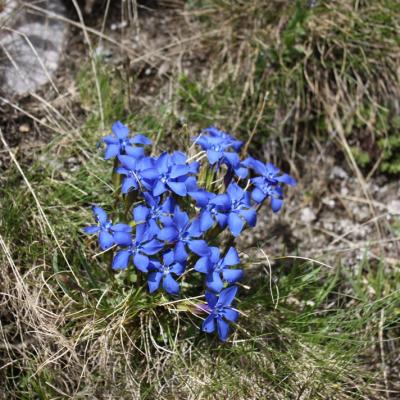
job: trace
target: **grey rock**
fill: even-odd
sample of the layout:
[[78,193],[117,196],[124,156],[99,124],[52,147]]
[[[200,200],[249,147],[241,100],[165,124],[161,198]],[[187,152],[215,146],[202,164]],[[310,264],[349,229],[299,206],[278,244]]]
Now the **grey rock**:
[[313,210],[309,207],[307,207],[301,210],[300,220],[305,223],[310,223],[316,220],[316,215]]
[[387,208],[389,213],[393,215],[400,215],[400,200],[392,200],[388,205],[388,207]]

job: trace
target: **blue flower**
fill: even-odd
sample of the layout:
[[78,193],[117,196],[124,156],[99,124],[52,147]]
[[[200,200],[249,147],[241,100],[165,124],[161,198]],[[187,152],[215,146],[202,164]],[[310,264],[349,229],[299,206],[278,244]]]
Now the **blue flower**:
[[[233,172],[240,178],[243,179],[248,175],[248,168],[241,163],[239,156],[237,153],[240,149],[243,143],[240,141],[235,139],[227,133],[219,130],[213,126],[203,130],[209,134],[209,135],[202,134],[194,138],[195,143],[201,146],[202,149],[206,151],[208,159],[211,165],[215,164],[218,168],[224,164],[228,167],[228,174],[230,177]],[[227,151],[233,147],[234,151],[235,152]]]
[[239,312],[231,308],[231,304],[237,292],[237,287],[235,286],[222,290],[218,297],[214,294],[207,291],[205,295],[207,303],[209,315],[203,322],[202,326],[202,330],[208,333],[214,332],[216,327],[217,327],[218,334],[221,341],[226,341],[229,334],[229,322],[236,322],[239,316]]
[[203,235],[200,229],[198,220],[190,221],[187,213],[180,210],[179,206],[176,206],[172,217],[164,217],[160,218],[164,226],[159,232],[157,236],[159,239],[175,245],[174,250],[174,256],[176,261],[180,262],[184,262],[188,257],[186,246],[194,253],[200,256],[208,255],[210,250],[206,242],[200,239],[195,239]]
[[137,224],[144,223],[154,232],[158,233],[159,229],[158,221],[159,221],[161,217],[171,215],[174,209],[175,205],[175,200],[171,197],[167,197],[161,205],[160,197],[153,197],[149,192],[144,192],[142,193],[148,207],[144,205],[139,205],[133,209],[133,214],[134,220]]
[[148,272],[149,260],[148,255],[153,255],[159,252],[164,246],[161,242],[154,238],[154,232],[146,228],[145,224],[141,224],[136,227],[136,233],[135,240],[130,242],[129,248],[118,251],[115,256],[112,265],[113,269],[125,269],[128,267],[130,259],[132,256],[134,265],[142,272]]
[[235,248],[231,246],[224,258],[220,258],[220,250],[216,247],[210,247],[211,255],[199,258],[194,267],[196,271],[206,274],[206,283],[208,288],[216,292],[220,292],[224,286],[223,280],[229,283],[234,283],[243,278],[243,271],[239,269],[230,269],[229,267],[240,263],[239,257]]
[[267,198],[271,198],[271,207],[274,213],[279,211],[283,204],[283,188],[279,185],[286,184],[292,186],[296,186],[296,180],[288,174],[282,174],[279,168],[270,163],[264,163],[249,156],[243,163],[250,168],[251,168],[260,176],[250,179],[255,188],[252,193],[252,198],[255,202],[262,203]]
[[264,163],[251,157],[249,157],[243,161],[243,164],[248,167],[253,169],[257,175],[264,177],[267,182],[271,185],[286,184],[292,186],[296,186],[297,183],[295,179],[289,175],[285,173],[281,173],[280,169],[271,163]]
[[122,166],[116,168],[116,172],[119,174],[124,175],[124,177],[121,188],[121,192],[125,194],[132,189],[136,190],[142,185],[147,189],[151,188],[149,181],[157,178],[158,174],[157,170],[153,166],[153,160],[149,157],[144,157],[140,159],[136,159],[133,157],[125,155],[119,155],[118,158]]
[[112,222],[108,218],[107,214],[101,207],[97,206],[93,206],[92,209],[97,225],[88,226],[83,229],[85,233],[92,234],[98,233],[99,239],[99,243],[102,250],[107,250],[115,244],[124,246],[129,244],[132,240],[131,235],[132,228],[128,225],[124,224],[120,224],[112,225]]
[[187,163],[187,158],[185,154],[180,152],[175,152],[171,155],[165,153],[161,154],[159,158],[155,161],[155,168],[157,169],[158,173],[157,179],[154,181],[152,191],[154,196],[159,196],[167,191],[171,191],[180,196],[186,196],[188,190],[187,181],[190,177],[189,174],[196,174],[198,170],[198,163]]
[[226,214],[227,216],[227,224],[233,236],[238,236],[241,232],[246,222],[253,228],[256,224],[256,219],[257,217],[255,209],[251,207],[250,197],[250,193],[241,188],[234,182],[228,186],[226,194],[217,195],[213,202],[217,202],[222,205],[220,207],[228,210]]
[[213,137],[219,138],[224,141],[229,142],[236,152],[239,152],[242,146],[243,146],[243,142],[238,140],[234,138],[229,134],[225,132],[220,130],[213,126],[209,127],[203,130]]
[[189,194],[192,198],[196,200],[196,205],[201,209],[198,217],[201,231],[204,232],[211,228],[214,224],[214,221],[217,221],[220,227],[223,228],[226,226],[228,217],[225,213],[229,211],[229,200],[224,196],[217,196],[216,194],[209,192],[205,190],[197,190],[199,191],[189,192]]
[[128,137],[129,133],[129,128],[119,121],[118,121],[113,124],[112,129],[113,135],[108,135],[101,140],[107,145],[104,158],[107,160],[118,155],[122,154],[126,154],[132,156],[136,158],[141,158],[144,154],[144,148],[131,145],[135,144],[148,145],[152,143],[146,136],[139,134],[131,138]]
[[152,293],[158,289],[160,285],[161,281],[164,290],[168,293],[176,296],[179,292],[179,285],[173,277],[172,274],[179,276],[183,273],[185,268],[183,264],[176,262],[174,254],[171,250],[163,255],[163,263],[153,260],[151,261],[149,266],[148,285],[150,293]]

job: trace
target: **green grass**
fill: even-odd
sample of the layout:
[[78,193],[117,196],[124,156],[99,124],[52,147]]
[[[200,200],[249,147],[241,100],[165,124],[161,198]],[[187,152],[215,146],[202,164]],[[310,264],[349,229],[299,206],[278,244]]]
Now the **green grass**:
[[[161,294],[150,296],[132,271],[114,274],[107,255],[94,256],[98,250],[94,241],[81,234],[81,228],[91,221],[90,205],[97,202],[112,212],[111,164],[103,161],[96,144],[103,133],[97,108],[95,86],[88,66],[84,66],[76,79],[81,101],[87,112],[85,125],[67,137],[57,136],[35,156],[33,164],[22,166],[52,229],[46,223],[15,165],[5,172],[5,185],[1,188],[0,231],[16,270],[3,250],[0,257],[3,273],[1,288],[0,360],[5,361],[0,371],[0,397],[28,399],[100,398],[183,399],[213,398],[242,399],[388,399],[385,390],[399,390],[397,378],[389,374],[399,350],[400,318],[400,278],[398,267],[384,260],[363,259],[354,271],[346,267],[345,261],[331,270],[316,263],[278,258],[273,265],[272,288],[263,267],[248,266],[246,288],[241,290],[238,307],[243,313],[230,343],[222,344],[214,337],[203,334],[198,329],[201,320],[189,312],[188,304],[165,305],[169,300]],[[396,126],[390,112],[394,96],[385,96],[374,83],[379,75],[385,87],[397,91],[392,50],[399,43],[393,32],[399,12],[394,1],[381,0],[370,6],[361,1],[357,10],[345,1],[323,2],[314,10],[307,9],[302,1],[285,7],[273,1],[262,14],[257,1],[231,4],[224,1],[192,3],[193,9],[204,11],[198,18],[203,28],[221,26],[220,34],[204,43],[215,55],[209,68],[216,78],[209,84],[198,77],[175,76],[172,104],[161,104],[157,101],[145,111],[126,89],[126,81],[119,71],[97,63],[106,127],[119,117],[133,129],[148,134],[156,143],[157,151],[179,149],[189,145],[193,131],[212,123],[235,132],[244,140],[254,131],[253,150],[270,139],[279,138],[283,147],[290,143],[296,150],[312,147],[312,138],[325,140],[328,134],[327,93],[321,89],[341,85],[335,118],[341,118],[356,159],[367,168],[376,156],[357,144],[365,131],[388,155],[383,156],[382,169],[394,167]],[[358,100],[350,116],[345,114],[354,98]],[[357,95],[367,80],[370,84],[358,99]],[[225,40],[227,29],[233,32],[229,43]],[[385,47],[372,46],[382,41]]]

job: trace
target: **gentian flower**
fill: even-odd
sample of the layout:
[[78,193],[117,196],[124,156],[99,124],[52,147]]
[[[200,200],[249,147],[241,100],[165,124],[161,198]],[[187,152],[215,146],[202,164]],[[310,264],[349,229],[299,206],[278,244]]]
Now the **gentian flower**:
[[255,209],[251,207],[250,197],[250,193],[241,188],[234,182],[228,186],[226,194],[217,195],[213,201],[222,204],[224,209],[228,209],[227,216],[227,223],[232,234],[236,237],[241,233],[246,222],[253,228],[256,224],[256,217],[257,217]]
[[211,333],[215,331],[216,325],[220,340],[225,341],[229,334],[229,323],[226,321],[236,322],[239,316],[239,312],[231,308],[231,304],[237,292],[237,287],[235,286],[222,290],[218,297],[211,292],[206,292],[205,296],[206,298],[209,315],[203,322],[202,326],[202,330],[208,333]]
[[188,164],[186,156],[180,152],[176,152],[171,155],[164,153],[155,161],[155,167],[158,172],[157,180],[154,183],[152,190],[154,196],[159,196],[167,191],[171,191],[180,196],[186,196],[187,192],[187,186],[186,182],[189,177],[189,174],[197,173],[198,167],[198,163],[193,162]]
[[136,235],[134,241],[131,240],[131,242],[128,248],[118,251],[115,256],[112,265],[112,269],[125,269],[128,267],[131,256],[134,264],[141,272],[148,272],[149,260],[148,255],[153,255],[159,252],[164,246],[161,242],[154,238],[154,232],[146,228],[145,224],[141,224],[136,227]]
[[192,198],[196,200],[196,205],[201,208],[198,219],[199,219],[200,229],[203,233],[212,227],[216,220],[222,229],[226,226],[228,217],[226,213],[229,211],[229,199],[225,196],[217,196],[216,194],[209,192],[205,190],[200,190],[188,193]]
[[121,224],[112,225],[112,222],[108,218],[107,214],[101,207],[97,206],[93,206],[92,209],[97,225],[88,226],[83,229],[85,233],[92,234],[98,233],[99,243],[102,250],[106,250],[111,247],[115,244],[122,245],[127,245],[132,241],[131,234],[132,228],[128,225],[120,223]]
[[119,155],[118,158],[122,166],[116,168],[116,172],[119,174],[124,175],[124,177],[121,188],[121,192],[125,194],[132,189],[137,190],[141,184],[147,189],[151,189],[151,185],[147,181],[157,178],[158,174],[157,170],[153,167],[153,163],[151,157],[144,157],[140,159],[136,159],[133,157],[125,155]]
[[230,142],[232,147],[233,147],[236,152],[239,152],[242,146],[243,146],[243,142],[238,140],[234,138],[229,134],[225,132],[220,130],[213,126],[211,126],[203,130],[213,137],[216,137],[221,139],[227,142]]
[[163,263],[153,260],[151,261],[149,266],[148,285],[150,293],[152,293],[158,289],[160,285],[161,281],[164,290],[168,293],[176,296],[179,292],[179,285],[173,277],[172,274],[179,276],[183,273],[185,268],[184,265],[178,262],[175,262],[175,257],[173,251],[169,251],[163,255]]
[[144,156],[144,151],[143,147],[131,146],[134,144],[147,145],[151,144],[151,140],[146,137],[146,136],[139,134],[131,138],[128,137],[129,133],[128,127],[119,121],[118,121],[113,124],[112,129],[113,135],[106,136],[101,140],[107,145],[104,158],[107,160],[118,155],[125,154],[129,155],[136,158],[140,158]]
[[149,192],[144,192],[142,193],[148,207],[144,205],[140,205],[134,208],[133,213],[134,220],[137,224],[144,223],[157,234],[159,230],[158,221],[163,216],[167,216],[171,215],[174,209],[175,205],[175,200],[171,197],[167,197],[164,202],[165,203],[160,204],[160,197],[153,197]]
[[[223,280],[229,283],[234,283],[243,278],[243,271],[239,269],[230,269],[229,267],[240,263],[240,260],[236,250],[234,247],[231,246],[224,258],[220,258],[220,250],[216,247],[210,247],[211,252],[209,256],[199,258],[194,267],[196,271],[206,274],[206,283],[208,288],[216,292],[220,292],[224,286]],[[222,275],[223,281],[221,278]]]
[[199,225],[199,221],[197,220],[190,221],[187,213],[180,210],[179,206],[176,206],[172,217],[164,217],[160,218],[164,226],[157,235],[158,239],[175,244],[174,253],[175,260],[179,262],[184,262],[188,257],[186,246],[194,253],[200,256],[204,256],[209,254],[209,248],[206,242],[200,239],[195,239],[202,235]]
[[296,186],[296,180],[288,174],[281,174],[281,171],[277,167],[270,163],[264,163],[249,156],[243,163],[245,165],[254,170],[259,176],[251,179],[251,181],[255,187],[252,193],[252,199],[258,203],[262,203],[267,198],[271,198],[271,206],[274,213],[278,212],[281,208],[283,204],[283,190],[280,184],[286,184],[292,186]]

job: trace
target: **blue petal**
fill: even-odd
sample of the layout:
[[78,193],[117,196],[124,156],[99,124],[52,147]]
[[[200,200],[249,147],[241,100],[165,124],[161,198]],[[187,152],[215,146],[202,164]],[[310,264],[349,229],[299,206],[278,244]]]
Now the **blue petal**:
[[91,225],[93,226],[90,226],[83,228],[83,231],[88,234],[92,234],[96,233],[101,229],[97,226],[95,225]]
[[156,271],[158,272],[153,272],[149,273],[148,278],[148,282],[149,292],[152,293],[158,289],[162,278],[163,277],[163,273]]
[[114,242],[114,238],[113,237],[109,232],[105,231],[101,231],[99,235],[99,243],[102,250],[105,250],[113,246]]
[[163,255],[163,259],[164,265],[169,266],[174,263],[175,258],[174,253],[173,251],[169,251]]
[[200,215],[200,230],[204,232],[208,230],[213,226],[214,222],[214,220],[213,220],[210,212],[206,210],[204,210]]
[[239,167],[234,169],[235,174],[239,177],[239,178],[244,179],[248,176],[248,169],[242,166]]
[[114,134],[119,138],[117,139],[123,139],[127,137],[129,133],[129,131],[128,127],[121,122],[120,121],[116,121],[112,126],[112,130]]
[[238,165],[240,160],[238,155],[237,153],[225,152],[224,153],[225,161],[229,166],[234,167]]
[[157,234],[158,239],[169,242],[172,242],[177,239],[178,235],[176,228],[172,227],[164,227],[159,231],[158,236]]
[[168,167],[170,159],[168,153],[164,152],[164,153],[160,155],[155,164],[160,174],[165,173],[168,171]]
[[122,250],[117,252],[113,260],[112,267],[114,270],[121,269],[125,269],[128,267],[129,261],[131,254],[128,250]]
[[271,206],[274,213],[275,213],[279,212],[283,204],[283,200],[273,197],[271,199]]
[[149,214],[149,209],[146,207],[142,205],[138,205],[140,206],[135,207],[133,211],[133,214],[135,222],[139,222],[146,221],[147,218]]
[[218,162],[220,158],[222,158],[223,155],[222,152],[218,152],[213,150],[207,150],[207,157],[211,165],[212,165]]
[[139,147],[127,145],[125,147],[125,151],[131,158],[138,159],[142,158],[144,155],[144,149],[141,147]]
[[198,259],[194,267],[194,269],[198,272],[207,274],[209,269],[209,261],[208,257],[202,257]]
[[189,167],[186,165],[173,165],[171,169],[170,176],[172,179],[180,177],[189,173]]
[[236,322],[239,316],[239,315],[238,311],[234,310],[230,308],[225,308],[224,311],[224,318],[225,318],[230,321],[235,322]]
[[231,266],[236,265],[240,263],[240,259],[236,250],[234,247],[230,247],[224,258],[224,264],[228,266]]
[[214,291],[214,292],[219,293],[223,288],[223,283],[220,277],[219,273],[215,272],[212,273],[207,275],[206,280],[207,287]]
[[219,261],[220,257],[220,251],[218,247],[210,247],[210,255],[209,257],[211,262],[215,264]]
[[137,167],[137,160],[134,158],[130,156],[126,155],[119,155],[118,158],[122,165],[129,170],[135,171]]
[[136,144],[149,145],[152,143],[150,139],[145,136],[141,134],[137,134],[132,138],[130,139],[130,143]]
[[262,203],[266,197],[266,194],[258,188],[255,188],[252,192],[251,196],[254,201],[258,203]]
[[186,163],[187,157],[184,153],[179,151],[175,151],[172,155],[171,158],[174,164],[184,164]]
[[219,318],[218,320],[217,318],[217,325],[218,335],[221,341],[226,341],[229,334],[229,324],[225,321],[223,319]]
[[132,238],[131,233],[118,231],[119,232],[114,232],[113,236],[115,243],[121,246],[129,246],[132,242]]
[[257,219],[257,215],[256,210],[252,209],[248,209],[250,210],[244,210],[240,211],[240,215],[244,218],[251,227],[254,227],[256,224]]
[[175,193],[181,196],[185,196],[187,195],[187,191],[186,186],[184,183],[180,182],[174,182],[168,181],[167,185],[168,185],[171,190]]
[[176,261],[182,263],[186,261],[188,257],[188,255],[186,251],[184,243],[179,241],[176,245],[174,249],[174,257]]
[[227,192],[231,200],[235,200],[240,201],[243,197],[244,192],[242,188],[241,188],[234,182],[233,182],[228,186],[227,191]]
[[215,324],[214,315],[211,314],[203,321],[202,326],[202,331],[209,333],[210,333],[214,332],[215,328]]
[[207,244],[204,240],[193,240],[189,242],[188,245],[191,251],[200,256],[205,256],[211,253]]
[[220,194],[210,200],[210,204],[213,204],[219,207],[220,210],[227,210],[229,209],[231,205],[231,201],[228,195],[226,194]]
[[165,184],[158,180],[154,188],[153,189],[153,196],[158,196],[164,193],[167,189],[165,185]]
[[101,223],[99,224],[104,224],[106,223],[108,218],[107,215],[107,214],[101,207],[97,206],[93,206],[92,209],[94,216],[95,214],[96,220],[97,221]]
[[170,270],[173,273],[179,276],[182,275],[185,269],[184,265],[183,265],[179,263],[175,263]]
[[243,271],[238,269],[231,269],[233,270],[228,269],[224,269],[222,272],[224,280],[228,282],[229,283],[234,283],[242,279],[243,277]]
[[224,214],[220,213],[219,212],[216,216],[218,223],[221,228],[224,228],[226,226],[228,218],[228,216]]
[[143,178],[151,180],[157,179],[159,177],[159,173],[157,169],[153,168],[150,168],[140,171],[140,174]]
[[113,144],[119,144],[119,139],[112,135],[108,135],[104,137],[101,140],[108,145]]
[[112,231],[117,232],[132,232],[132,227],[129,225],[123,223],[120,223],[113,225],[111,228]]
[[148,271],[149,259],[147,256],[137,253],[134,257],[134,264],[137,268],[138,269],[143,272],[147,272]]
[[228,225],[231,232],[233,236],[237,237],[241,232],[245,223],[236,213],[230,213],[228,217]]
[[179,285],[173,278],[171,274],[168,274],[164,276],[163,283],[163,289],[168,293],[173,295],[177,295],[179,292]]
[[218,301],[218,297],[213,293],[209,291],[206,291],[205,296],[207,303],[211,309],[214,309]]
[[155,239],[152,240],[148,242],[143,245],[143,251],[144,253],[149,255],[153,255],[159,252],[164,246],[164,244],[159,241]]
[[138,187],[137,180],[131,177],[125,177],[123,180],[121,188],[121,192],[124,194],[128,193],[131,188],[133,188],[135,191]]
[[295,179],[289,175],[287,174],[285,174],[281,176],[276,178],[277,181],[283,183],[284,183],[291,186],[296,186],[297,183]]
[[199,207],[204,207],[208,204],[210,197],[212,194],[204,190],[200,190],[198,191],[190,192],[188,193],[190,197],[191,197],[196,201],[196,205]]
[[108,145],[105,152],[104,159],[107,160],[118,155],[120,151],[120,149],[119,145],[115,144],[112,144]]
[[223,290],[220,294],[217,304],[217,305],[224,306],[229,306],[232,302],[237,292],[237,286],[232,286],[228,288]]
[[175,211],[173,217],[173,219],[175,223],[178,228],[183,228],[187,225],[189,221],[189,217],[187,213],[183,211],[180,210],[179,206],[176,206]]

